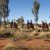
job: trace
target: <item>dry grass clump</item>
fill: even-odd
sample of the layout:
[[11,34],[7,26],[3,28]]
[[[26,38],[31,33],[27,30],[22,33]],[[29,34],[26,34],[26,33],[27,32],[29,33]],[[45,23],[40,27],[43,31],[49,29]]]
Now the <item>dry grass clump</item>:
[[29,48],[27,48],[23,46],[14,46],[16,47],[12,46],[7,46],[3,49],[6,50],[50,50],[50,47],[46,46],[39,46],[41,47],[37,46],[33,46],[33,48],[27,47]]
[[16,47],[12,46],[8,45],[10,46],[6,46],[6,47],[2,49],[7,50],[28,50],[28,48],[25,48],[21,46],[14,46]]

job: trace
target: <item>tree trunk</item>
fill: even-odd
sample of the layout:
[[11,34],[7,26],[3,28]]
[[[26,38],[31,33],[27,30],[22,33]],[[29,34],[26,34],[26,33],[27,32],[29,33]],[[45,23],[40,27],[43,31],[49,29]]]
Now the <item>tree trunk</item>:
[[4,24],[6,24],[6,18],[4,16]]
[[36,32],[37,30],[37,21],[36,23]]

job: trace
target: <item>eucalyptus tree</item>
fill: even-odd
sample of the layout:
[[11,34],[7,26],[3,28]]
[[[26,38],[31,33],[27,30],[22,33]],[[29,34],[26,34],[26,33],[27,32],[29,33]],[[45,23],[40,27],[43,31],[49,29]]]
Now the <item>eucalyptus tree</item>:
[[0,17],[1,15],[4,19],[4,24],[6,20],[6,17],[8,17],[9,13],[9,0],[0,0]]
[[33,4],[32,12],[34,15],[36,24],[36,28],[37,30],[37,26],[38,16],[39,11],[38,13],[40,5],[38,2],[38,1],[35,0]]

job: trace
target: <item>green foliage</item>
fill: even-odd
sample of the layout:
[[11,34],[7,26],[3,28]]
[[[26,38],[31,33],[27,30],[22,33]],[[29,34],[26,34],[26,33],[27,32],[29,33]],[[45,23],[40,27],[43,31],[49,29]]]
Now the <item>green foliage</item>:
[[6,17],[8,17],[9,13],[9,11],[10,11],[8,6],[9,2],[9,0],[1,0],[0,3],[1,1],[0,7],[1,5],[0,10],[0,16],[4,18],[4,24],[6,20]]
[[32,11],[35,16],[35,22],[39,21],[38,20],[38,14],[37,16],[40,5],[36,0],[34,3],[34,9],[33,7]]

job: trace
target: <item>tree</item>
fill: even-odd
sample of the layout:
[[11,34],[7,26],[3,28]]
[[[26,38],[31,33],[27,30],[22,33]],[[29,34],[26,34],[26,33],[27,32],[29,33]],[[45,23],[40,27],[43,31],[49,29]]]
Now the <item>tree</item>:
[[36,24],[36,28],[37,30],[37,26],[38,16],[38,12],[40,5],[37,1],[34,1],[32,12],[34,15]]
[[9,14],[9,10],[8,3],[9,5],[9,0],[0,0],[0,7],[1,5],[0,10],[0,17],[1,15],[4,19],[4,24],[6,20],[6,16],[7,18]]
[[24,23],[24,19],[22,15],[21,17],[17,19],[17,22],[18,26],[23,27]]

